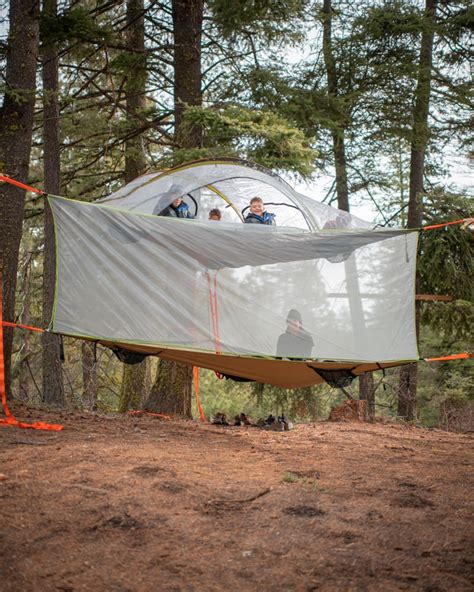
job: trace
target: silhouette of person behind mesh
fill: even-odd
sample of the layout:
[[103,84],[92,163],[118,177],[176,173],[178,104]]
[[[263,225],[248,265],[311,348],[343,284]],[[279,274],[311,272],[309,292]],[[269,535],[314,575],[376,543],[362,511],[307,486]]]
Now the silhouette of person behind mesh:
[[277,344],[277,357],[281,357],[299,359],[305,359],[311,357],[312,348],[314,344],[312,336],[303,328],[302,317],[299,311],[295,309],[291,309],[288,313],[287,318],[287,328],[285,332],[279,336]]

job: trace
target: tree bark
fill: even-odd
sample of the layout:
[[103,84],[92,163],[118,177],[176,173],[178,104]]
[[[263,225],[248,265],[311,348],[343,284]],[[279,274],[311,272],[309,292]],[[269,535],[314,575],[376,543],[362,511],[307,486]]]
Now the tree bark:
[[[337,122],[334,122],[332,131],[333,151],[335,163],[336,189],[337,194],[338,208],[345,211],[349,212],[349,196],[347,176],[346,154],[345,147],[345,134],[344,127]],[[323,52],[326,69],[328,88],[328,96],[334,100],[337,100],[338,94],[338,81],[336,68],[332,48],[332,14],[333,12],[331,0],[324,0],[322,9],[323,17]]]
[[148,360],[146,359],[138,364],[130,365],[124,364],[119,404],[118,409],[118,413],[124,413],[130,410],[141,409],[142,401],[147,399],[146,386],[146,381],[148,370]]
[[[133,132],[138,127],[143,127],[143,113],[146,107],[146,91],[147,69],[145,47],[144,14],[144,0],[127,0],[127,21],[125,35],[125,44],[131,50],[128,54],[130,62],[125,86],[126,94],[127,116],[129,132]],[[146,169],[146,161],[144,147],[143,136],[139,134],[128,139],[126,143],[125,162],[125,181],[128,183],[144,173]]]
[[172,5],[174,40],[174,96],[175,118],[175,139],[179,148],[194,148],[202,146],[202,129],[195,125],[190,126],[185,124],[184,117],[186,106],[202,106],[202,98],[201,81],[202,77],[201,66],[201,46],[203,11],[203,0],[173,0]]
[[[411,147],[409,201],[407,222],[408,228],[419,228],[422,223],[422,197],[424,192],[423,183],[425,164],[425,158],[429,137],[428,117],[429,113],[432,70],[432,61],[434,34],[434,27],[436,16],[437,0],[426,0],[424,24],[421,41],[417,86],[415,92],[415,103],[413,111],[413,123]],[[398,415],[408,420],[414,420],[416,415],[417,369],[416,363],[401,367],[400,373],[398,407]],[[420,303],[416,302],[416,331],[418,337],[420,322]],[[417,277],[417,292],[419,292],[419,282]]]
[[[31,331],[24,331],[22,335],[20,350],[17,354],[15,362],[12,366],[11,371],[11,380],[14,385],[17,379],[17,388],[16,393],[19,399],[23,401],[28,401],[30,396],[30,387],[32,382],[29,363],[34,350],[31,346]],[[32,255],[28,252],[25,262],[19,265],[19,273],[21,274],[22,282],[20,289],[22,300],[20,304],[21,310],[20,323],[27,325],[31,325],[31,316],[30,312],[31,304],[31,287],[32,282],[30,280]]]
[[[7,58],[5,82],[6,92],[0,112],[0,170],[12,177],[23,182],[27,181],[30,157],[36,86],[36,62],[38,54],[39,32],[39,0],[10,0],[10,26],[7,49]],[[5,321],[14,322],[16,281],[19,249],[21,238],[24,207],[24,190],[3,183],[0,189],[0,210],[2,221],[0,228],[0,268],[3,279],[3,317]],[[11,360],[13,334],[11,328],[4,327],[4,338],[5,375],[7,396],[11,395],[10,382]]]
[[90,411],[97,411],[98,380],[96,350],[97,352],[97,344],[89,341],[83,341],[81,346],[82,360],[83,393],[83,402],[85,407]]
[[369,420],[373,420],[375,417],[375,396],[374,379],[372,373],[364,373],[359,378],[359,400],[367,400],[367,415]]
[[[60,191],[60,151],[59,128],[58,75],[58,54],[56,44],[50,44],[43,49],[43,123],[44,145],[44,186],[46,193],[58,195]],[[43,380],[42,393],[43,401],[48,404],[63,407],[65,403],[64,386],[60,356],[61,352],[61,336],[46,332],[42,336],[42,346]],[[43,322],[46,327],[49,323],[52,316],[54,301],[56,259],[55,252],[55,241],[52,214],[49,204],[45,201],[44,220],[43,293]],[[43,0],[43,14],[53,18],[57,15],[57,0]]]
[[[145,46],[144,15],[144,0],[127,0],[127,22],[125,42],[130,51],[128,55],[130,61],[125,88],[126,94],[128,128],[130,132],[143,125],[141,116],[146,106],[146,84],[147,76]],[[148,393],[144,393],[148,362],[147,357],[143,362],[133,365],[123,364],[122,380],[118,411],[123,413],[131,409],[139,409],[142,401]],[[145,172],[146,168],[146,161],[142,134],[132,135],[126,144],[125,159],[125,183],[129,182]]]
[[148,399],[144,407],[145,410],[155,412],[187,417],[191,417],[191,395],[192,367],[164,360],[160,360],[155,382],[152,388]]

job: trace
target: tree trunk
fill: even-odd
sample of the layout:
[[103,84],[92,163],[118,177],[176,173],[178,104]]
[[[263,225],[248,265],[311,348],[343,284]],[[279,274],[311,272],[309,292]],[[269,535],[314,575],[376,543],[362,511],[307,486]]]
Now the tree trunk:
[[[126,91],[127,117],[128,129],[130,136],[126,143],[125,160],[125,183],[129,182],[145,172],[146,168],[146,162],[142,134],[135,134],[136,129],[143,125],[140,117],[146,106],[146,82],[147,76],[145,46],[144,21],[144,0],[127,0],[127,23],[125,43],[131,51],[128,55],[130,60],[130,66],[125,87]],[[146,358],[142,363],[132,365],[124,364],[123,369],[121,390],[118,411],[123,413],[131,409],[139,409],[144,398],[145,380],[147,373],[148,359]]]
[[[332,131],[333,151],[335,163],[336,185],[338,208],[345,211],[349,212],[349,198],[345,149],[345,144],[344,127],[337,122],[334,122]],[[331,0],[324,0],[322,12],[323,14],[323,52],[326,69],[328,88],[328,94],[333,100],[337,100],[338,94],[338,84],[337,73],[332,48],[332,14],[333,12]]]
[[191,393],[192,367],[164,360],[161,360],[157,372],[156,379],[144,408],[145,410],[155,412],[187,417],[191,417]]
[[[10,28],[8,40],[5,83],[6,89],[4,100],[0,112],[0,171],[23,182],[27,181],[30,157],[36,86],[36,63],[38,52],[39,30],[39,0],[10,0]],[[24,207],[24,190],[4,183],[0,189],[0,210],[2,221],[0,228],[0,267],[3,278],[3,317],[5,321],[14,321],[15,296],[19,249],[21,239]],[[7,395],[10,396],[10,376],[13,333],[11,328],[4,327],[4,338],[5,375]]]
[[118,409],[118,413],[124,413],[130,410],[140,409],[142,405],[142,401],[147,399],[146,386],[146,381],[148,370],[148,360],[146,359],[138,364],[130,365],[124,364],[119,404]]
[[375,417],[375,396],[374,379],[372,373],[364,373],[359,378],[359,399],[367,401],[367,415],[369,420],[373,420]]
[[[16,392],[19,399],[23,401],[28,401],[30,397],[30,388],[32,381],[30,371],[30,361],[33,351],[31,344],[31,331],[24,331],[22,335],[20,350],[16,356],[17,360],[12,366],[11,373],[12,389],[16,379],[18,386]],[[32,256],[28,252],[24,265],[20,265],[19,270],[22,280],[22,286],[19,288],[22,296],[20,323],[27,325],[31,325],[31,317],[30,313],[31,303],[31,294],[32,288],[30,279],[31,269],[31,262]]]
[[[198,126],[189,126],[184,123],[185,106],[202,105],[201,77],[201,44],[203,13],[203,0],[173,0],[172,4],[174,36],[174,81],[175,137],[176,145],[181,148],[191,148],[200,147],[202,143],[202,129]],[[144,408],[148,410],[191,417],[192,367],[161,360],[157,370],[156,379]]]
[[201,80],[202,76],[201,69],[201,44],[203,13],[203,0],[173,0],[172,5],[174,37],[174,96],[175,118],[175,139],[179,148],[194,148],[202,146],[202,129],[198,126],[191,126],[185,125],[183,120],[186,106],[200,106],[202,102]]
[[[59,129],[58,78],[58,56],[56,44],[52,44],[44,48],[43,55],[43,122],[44,144],[44,188],[47,193],[58,195],[60,191],[60,152]],[[42,396],[45,403],[62,407],[65,403],[64,387],[60,357],[61,349],[61,336],[45,332],[42,337],[42,347],[43,377]],[[55,277],[56,266],[54,229],[52,215],[49,204],[45,201],[44,222],[43,292],[43,322],[46,327],[51,319],[54,301]],[[52,17],[57,16],[57,0],[43,0],[43,14]]]
[[97,411],[97,406],[98,381],[97,368],[97,359],[96,355],[97,349],[97,344],[89,341],[83,341],[81,346],[82,354],[83,398],[84,406],[90,411]]
[[146,169],[146,161],[142,134],[135,134],[136,129],[143,126],[142,118],[146,105],[146,91],[147,69],[145,47],[144,16],[144,0],[127,0],[127,25],[125,33],[125,42],[130,51],[128,55],[130,60],[125,87],[126,93],[127,117],[128,130],[131,136],[126,142],[125,161],[125,182],[128,183],[144,173]]
[[[422,223],[422,208],[423,182],[425,163],[425,156],[429,138],[428,118],[430,99],[432,68],[432,59],[437,0],[426,0],[424,24],[421,41],[417,86],[415,92],[415,103],[413,111],[413,123],[411,147],[409,200],[407,224],[409,228],[419,228]],[[416,419],[417,368],[416,364],[411,364],[401,368],[400,373],[398,409],[398,415],[408,420]],[[420,321],[420,303],[416,303],[416,329],[418,337]],[[419,286],[417,278],[417,292]]]
[[398,416],[407,420],[414,420],[416,413],[417,372],[417,364],[409,364],[404,366],[400,370],[398,397],[398,405],[397,412]]

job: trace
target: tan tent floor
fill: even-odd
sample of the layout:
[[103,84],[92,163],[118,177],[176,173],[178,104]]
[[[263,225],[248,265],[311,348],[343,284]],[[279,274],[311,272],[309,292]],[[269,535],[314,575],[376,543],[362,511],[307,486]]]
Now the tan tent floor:
[[[214,353],[195,352],[187,350],[165,349],[154,346],[114,343],[113,345],[131,352],[155,355],[163,359],[180,363],[209,369],[225,374],[249,379],[258,382],[285,388],[300,388],[326,382],[317,372],[318,368],[328,371],[332,370],[336,371],[349,370],[354,376],[358,376],[366,372],[403,365],[418,361],[416,360],[403,360],[379,363],[375,362],[356,361],[342,362],[296,361],[247,357],[243,356],[221,355]],[[105,342],[99,342],[110,348],[112,344]]]

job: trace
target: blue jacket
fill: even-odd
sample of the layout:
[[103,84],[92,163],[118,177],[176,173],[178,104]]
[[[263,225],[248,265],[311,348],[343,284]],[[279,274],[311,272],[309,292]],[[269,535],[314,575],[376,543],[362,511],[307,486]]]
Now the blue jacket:
[[178,207],[175,207],[171,204],[166,208],[159,213],[158,216],[174,217],[181,218],[194,219],[194,215],[190,212],[187,204],[183,201]]
[[251,212],[245,217],[244,222],[247,223],[257,223],[267,225],[275,225],[275,214],[269,213],[266,211],[264,211],[262,216],[260,216]]

